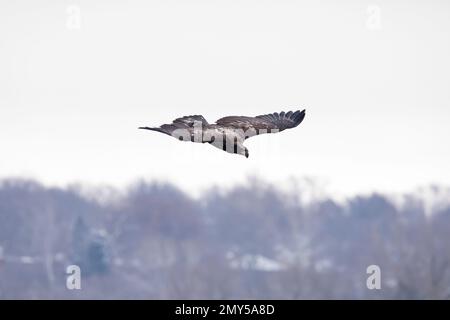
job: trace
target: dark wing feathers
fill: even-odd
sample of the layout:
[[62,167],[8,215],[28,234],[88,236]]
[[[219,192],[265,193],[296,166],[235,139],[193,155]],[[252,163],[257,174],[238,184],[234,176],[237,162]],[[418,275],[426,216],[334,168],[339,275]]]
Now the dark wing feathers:
[[293,128],[299,125],[303,120],[305,116],[305,110],[302,111],[298,110],[293,113],[292,111],[285,113],[285,112],[269,114],[264,115],[256,116],[256,118],[264,120],[272,124],[281,131],[286,129]]
[[253,129],[259,134],[263,130],[269,130],[266,132],[281,131],[298,126],[303,120],[305,116],[305,110],[302,111],[298,110],[294,112],[290,111],[286,113],[285,112],[261,115],[255,117],[235,116],[224,117],[216,121],[217,125],[226,127],[230,127],[244,130],[244,132]]
[[209,125],[205,118],[201,115],[191,115],[189,116],[185,116],[174,120],[173,123],[179,123],[184,124],[190,127],[194,126],[195,122],[201,122],[203,126]]
[[219,119],[215,123],[220,126],[225,127],[237,129],[241,129],[245,131],[249,129],[276,129],[276,126],[272,123],[270,123],[266,120],[253,117],[237,116],[230,116]]

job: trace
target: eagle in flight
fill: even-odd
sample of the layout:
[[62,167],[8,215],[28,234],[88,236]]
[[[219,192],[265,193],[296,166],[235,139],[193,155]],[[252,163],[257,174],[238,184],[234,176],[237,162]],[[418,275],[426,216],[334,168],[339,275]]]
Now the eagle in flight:
[[170,124],[164,124],[159,127],[140,127],[138,128],[160,132],[172,136],[181,141],[188,141],[200,143],[208,143],[222,150],[230,153],[243,155],[248,158],[249,154],[248,149],[242,145],[246,139],[256,135],[267,133],[274,133],[296,127],[302,122],[305,116],[305,110],[293,111],[261,115],[255,117],[237,116],[230,116],[219,119],[213,124],[209,124],[202,115],[194,115],[181,117],[176,119]]

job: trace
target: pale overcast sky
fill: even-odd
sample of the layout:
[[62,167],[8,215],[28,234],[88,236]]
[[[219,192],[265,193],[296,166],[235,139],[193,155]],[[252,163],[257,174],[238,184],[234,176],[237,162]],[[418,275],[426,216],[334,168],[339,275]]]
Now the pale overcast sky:
[[[175,0],[147,1],[19,1],[0,2],[0,177],[31,177],[50,185],[64,185],[75,182],[123,186],[139,178],[166,180],[194,193],[213,184],[225,186],[243,182],[252,174],[289,188],[291,178],[314,177],[325,183],[332,193],[346,195],[371,191],[394,192],[410,191],[418,186],[432,183],[450,185],[450,1],[444,1],[187,1]],[[305,108],[307,112],[304,122],[294,130],[252,138],[246,142],[250,152],[250,158],[228,154],[205,144],[181,143],[170,137],[154,132],[136,130],[141,125],[158,125],[187,114],[202,114],[210,123],[226,115],[254,115]]]

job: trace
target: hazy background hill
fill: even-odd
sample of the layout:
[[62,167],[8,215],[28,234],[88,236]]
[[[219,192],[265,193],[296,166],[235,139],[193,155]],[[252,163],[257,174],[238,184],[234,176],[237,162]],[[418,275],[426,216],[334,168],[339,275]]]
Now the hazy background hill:
[[[256,178],[246,185],[237,186],[225,192],[213,188],[199,199],[192,199],[171,184],[136,183],[111,201],[97,198],[103,193],[81,192],[81,188],[48,188],[30,180],[2,180],[0,187],[0,298],[228,298],[397,298],[414,299],[450,297],[450,205],[440,200],[449,189],[435,187],[425,189],[430,196],[424,199],[424,192],[405,195],[396,199],[379,194],[352,197],[342,204],[326,198],[302,200],[303,190],[287,193]],[[82,270],[82,290],[66,290],[66,266],[78,264]],[[368,290],[366,286],[366,267],[372,264],[380,265],[382,273],[382,290]]]

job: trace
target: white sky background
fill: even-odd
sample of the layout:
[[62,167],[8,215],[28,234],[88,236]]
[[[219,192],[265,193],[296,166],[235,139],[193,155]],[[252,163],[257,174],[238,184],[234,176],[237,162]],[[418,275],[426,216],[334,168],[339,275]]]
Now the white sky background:
[[[139,178],[169,181],[194,194],[213,184],[228,186],[246,181],[252,173],[288,189],[293,178],[313,177],[326,184],[326,188],[337,196],[371,191],[402,192],[430,183],[450,185],[450,2],[446,1],[192,1],[0,1],[0,177],[31,177],[52,185],[64,185],[75,182],[124,186]],[[305,108],[308,112],[300,127],[277,134],[255,137],[245,142],[251,154],[249,158],[228,154],[206,144],[183,143],[162,134],[136,129],[142,125],[156,126],[188,114],[202,114],[210,123],[226,115],[254,115]],[[80,28],[76,28],[76,8],[80,9]]]

